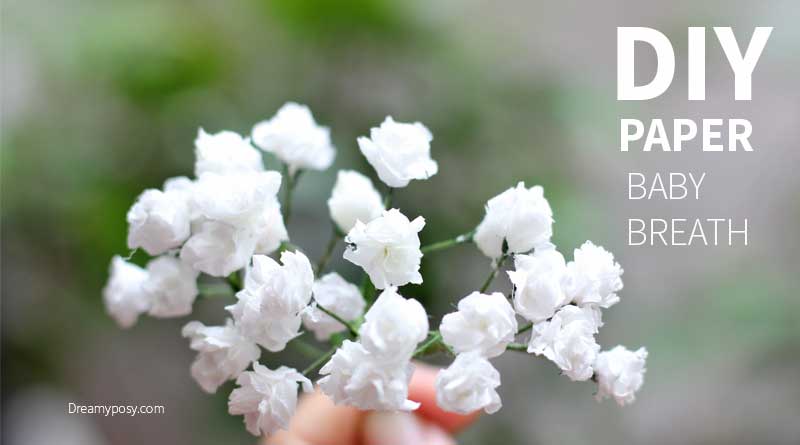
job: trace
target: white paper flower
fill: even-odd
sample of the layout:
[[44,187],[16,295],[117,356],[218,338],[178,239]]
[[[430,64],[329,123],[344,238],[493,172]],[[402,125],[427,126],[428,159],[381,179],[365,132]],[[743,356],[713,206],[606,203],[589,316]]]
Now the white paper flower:
[[556,310],[568,302],[563,288],[567,269],[564,257],[554,249],[537,249],[533,255],[515,255],[515,270],[508,272],[509,277],[514,286],[514,307],[520,315],[533,322],[543,321],[553,316]]
[[289,166],[291,175],[299,169],[325,170],[331,165],[335,156],[335,148],[331,142],[329,128],[317,125],[309,108],[305,105],[289,102],[280,108],[276,115],[269,120],[263,121],[255,125],[252,131],[253,142],[260,148],[265,151],[273,153],[283,162]]
[[487,256],[493,259],[499,258],[502,254],[502,247],[505,239],[510,253],[523,253],[529,251],[535,247],[549,243],[552,233],[552,226],[553,220],[551,207],[544,196],[542,187],[537,186],[527,189],[521,181],[516,187],[509,189],[489,200],[486,206],[486,213],[484,218],[477,228],[474,239],[480,250]]
[[333,188],[331,196],[327,203],[332,220],[343,233],[349,232],[357,221],[368,223],[382,214],[385,208],[381,197],[369,178],[355,171],[347,170],[342,170],[338,172],[336,183]]
[[422,284],[422,277],[419,272],[422,255],[418,233],[425,225],[425,218],[419,217],[411,221],[396,208],[384,212],[381,216],[365,224],[359,221],[344,239],[348,245],[344,253],[344,258],[364,269],[377,289],[383,289],[389,286],[401,286],[409,283]]
[[283,241],[289,241],[289,236],[285,226],[280,204],[277,199],[272,199],[265,207],[260,218],[257,221],[254,227],[258,239],[254,253],[266,255],[270,254],[277,250]]
[[579,305],[597,305],[603,308],[608,308],[620,301],[616,292],[622,289],[623,285],[621,277],[623,270],[619,264],[615,262],[612,254],[600,246],[596,246],[590,241],[586,241],[580,248],[575,249],[573,261],[568,264],[568,271],[570,282],[567,291],[573,302]]
[[236,325],[246,337],[272,352],[278,352],[284,350],[288,342],[300,335],[301,316],[295,313],[271,312],[269,307],[259,295],[252,293],[247,290],[242,290],[236,294],[237,302],[224,308],[229,311],[234,319]]
[[197,279],[199,273],[190,266],[178,259],[169,255],[164,255],[151,260],[147,265],[148,278],[142,285],[150,300],[149,315],[156,317],[178,317],[191,314],[193,303],[198,294]]
[[391,357],[398,358],[403,357],[410,359],[418,343],[425,339],[428,333],[429,325],[424,307],[416,300],[403,298],[394,287],[390,287],[383,291],[369,310],[365,315],[365,321],[360,330],[360,341],[366,349],[380,357],[385,358]]
[[238,377],[236,383],[240,386],[231,392],[228,405],[229,413],[233,415],[243,415],[247,430],[254,435],[269,435],[280,429],[286,429],[292,416],[296,410],[298,387],[298,382],[305,392],[309,392],[313,389],[311,381],[295,369],[283,366],[273,371],[258,363],[253,363],[253,371],[244,372]]
[[347,321],[352,321],[361,316],[366,304],[358,287],[346,281],[338,273],[329,273],[315,282],[313,288],[314,302],[303,313],[303,323],[305,327],[313,332],[318,340],[325,341],[334,333],[343,331],[347,328],[315,306],[318,304]]
[[433,137],[429,130],[421,123],[403,123],[395,122],[389,115],[380,126],[372,128],[369,138],[360,136],[357,140],[361,152],[376,171],[380,179],[390,187],[398,188],[407,186],[411,180],[422,180],[430,178],[438,172],[438,163],[430,157],[430,143]]
[[496,389],[501,383],[499,372],[494,368],[488,360],[476,352],[459,354],[449,367],[438,372],[435,382],[437,406],[447,411],[463,414],[468,414],[481,409],[490,415],[501,409],[502,403]]
[[247,270],[244,289],[236,294],[237,303],[226,307],[245,336],[251,339],[272,352],[282,351],[288,342],[299,334],[301,319],[300,313],[308,304],[312,296],[313,274],[309,260],[301,253],[284,251],[281,256],[282,266],[265,255],[253,255],[253,266]]
[[246,272],[244,289],[260,297],[266,311],[297,314],[307,306],[311,299],[314,281],[313,270],[309,260],[301,251],[294,252],[284,251],[280,257],[281,264],[266,255],[255,255],[252,259],[252,266]]
[[147,310],[149,306],[149,300],[142,286],[147,279],[147,271],[136,265],[128,262],[117,256],[113,256],[109,270],[109,279],[103,290],[103,298],[108,314],[123,328],[128,328],[134,325],[139,315]]
[[215,134],[208,134],[200,127],[195,143],[195,175],[199,177],[206,173],[214,173],[223,175],[263,171],[263,164],[260,152],[253,147],[247,139],[232,131],[222,131]]
[[256,234],[249,229],[240,229],[222,222],[206,220],[194,223],[193,234],[180,250],[180,259],[196,270],[213,276],[224,277],[246,266],[255,249],[257,241]]
[[227,380],[235,378],[252,362],[258,359],[260,355],[260,350],[253,342],[244,338],[229,318],[224,326],[206,326],[195,320],[185,325],[182,331],[182,336],[191,339],[190,348],[199,352],[191,367],[191,374],[204,391],[214,393],[219,386]]
[[281,174],[273,171],[242,173],[234,175],[221,175],[213,173],[206,173],[199,177],[194,188],[192,202],[198,213],[207,219],[226,223],[236,227],[254,230],[267,206],[274,205],[281,182]]
[[127,242],[130,249],[141,247],[151,255],[158,255],[170,249],[178,247],[190,236],[190,209],[186,194],[177,192],[165,192],[155,189],[148,189],[141,194],[128,212],[126,218],[129,225]]
[[593,367],[599,348],[594,336],[597,331],[596,313],[590,308],[579,308],[575,306],[566,306],[555,314],[552,320],[538,323],[533,326],[531,338],[528,347],[528,352],[538,355],[543,355],[553,362],[573,381],[582,381],[591,378],[593,374]]
[[507,345],[512,342],[517,331],[517,323],[513,309],[502,293],[485,294],[474,292],[459,301],[458,306],[458,311],[444,316],[440,325],[440,329],[444,342],[449,345],[458,353],[474,351],[487,358],[495,357],[503,353]]
[[408,360],[382,361],[377,359],[359,343],[346,340],[319,372],[324,376],[318,383],[322,391],[337,404],[350,406],[363,410],[399,410],[408,411],[417,409],[420,404],[407,399],[408,387],[413,371],[413,367]]
[[613,397],[621,407],[635,401],[635,394],[642,386],[646,370],[645,364],[648,353],[644,346],[635,351],[630,351],[620,345],[608,351],[601,352],[598,356],[595,366],[595,374],[598,384],[597,400]]

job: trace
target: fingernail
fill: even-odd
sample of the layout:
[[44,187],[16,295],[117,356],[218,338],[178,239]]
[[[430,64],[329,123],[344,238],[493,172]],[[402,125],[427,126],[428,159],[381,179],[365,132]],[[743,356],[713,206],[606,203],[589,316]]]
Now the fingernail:
[[415,415],[405,412],[378,412],[369,415],[365,420],[364,431],[364,439],[366,445],[419,445],[424,443],[424,436],[425,432],[423,427]]

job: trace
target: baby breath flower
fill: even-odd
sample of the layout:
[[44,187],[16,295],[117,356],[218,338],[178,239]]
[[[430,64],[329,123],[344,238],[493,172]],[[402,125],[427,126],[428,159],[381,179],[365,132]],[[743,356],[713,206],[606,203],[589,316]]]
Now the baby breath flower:
[[255,253],[264,255],[269,254],[277,250],[280,246],[282,242],[290,240],[285,226],[280,204],[276,198],[268,201],[260,217],[254,227],[258,239],[255,249]]
[[287,343],[299,335],[299,330],[301,323],[301,318],[298,314],[277,312],[270,313],[268,307],[259,296],[246,290],[237,293],[237,303],[225,307],[229,311],[234,319],[236,325],[247,338],[257,343],[272,352],[279,352],[286,348]]
[[406,187],[411,180],[422,180],[430,178],[438,172],[438,164],[430,156],[430,143],[433,137],[429,130],[422,123],[403,123],[395,122],[389,115],[379,127],[371,129],[370,137],[359,137],[357,141],[361,152],[376,171],[380,179],[390,187],[398,188]]
[[298,387],[299,382],[305,392],[312,391],[312,382],[296,370],[285,366],[272,370],[254,361],[252,371],[247,371],[238,376],[236,383],[240,386],[231,392],[228,405],[230,415],[243,415],[247,430],[255,436],[264,435],[269,435],[280,429],[286,429],[296,408]]
[[593,304],[604,308],[608,308],[619,302],[619,296],[615,293],[622,289],[623,285],[621,277],[623,270],[619,264],[615,262],[612,254],[600,246],[596,246],[590,241],[586,241],[580,248],[575,249],[573,261],[568,264],[569,277],[570,281],[568,292],[574,302],[579,305]]
[[229,318],[224,326],[206,326],[195,320],[185,325],[182,331],[182,336],[190,339],[190,348],[199,352],[191,367],[191,375],[205,392],[214,393],[219,386],[227,380],[237,377],[252,362],[258,359],[260,355],[260,349],[252,342],[244,338]]
[[463,414],[468,414],[481,409],[490,414],[497,412],[502,406],[501,400],[495,389],[500,386],[501,382],[499,373],[488,360],[476,352],[458,354],[456,358],[449,367],[439,372],[435,380],[436,398],[438,406],[447,411]]
[[593,374],[593,367],[599,348],[594,336],[597,331],[597,324],[596,313],[590,308],[579,308],[575,306],[565,306],[555,314],[550,321],[541,322],[534,325],[528,348],[528,352],[538,355],[543,355],[553,362],[573,381],[581,381],[589,379]]
[[206,220],[194,224],[193,234],[183,246],[180,252],[180,258],[196,270],[212,276],[224,277],[246,266],[255,249],[257,241],[256,234],[247,229],[240,229],[222,222]]
[[192,312],[192,305],[198,294],[198,289],[196,281],[199,273],[191,267],[175,257],[164,255],[150,261],[147,265],[148,279],[144,282],[143,287],[150,300],[149,315],[157,317],[177,317],[187,315]]
[[253,255],[253,265],[246,273],[244,289],[236,294],[237,303],[226,307],[245,336],[251,339],[272,352],[282,351],[288,342],[298,335],[301,322],[300,312],[307,306],[312,294],[313,274],[309,261],[302,253],[285,251],[281,256],[282,266],[265,255]]
[[141,194],[128,212],[126,217],[129,227],[127,242],[129,248],[133,249],[141,247],[151,255],[158,255],[172,248],[180,246],[190,235],[190,209],[186,194],[174,191],[163,192],[156,189],[148,189]]
[[313,270],[307,257],[300,251],[293,252],[283,251],[280,257],[281,264],[266,255],[255,255],[252,259],[252,266],[247,271],[245,278],[245,290],[259,296],[270,311],[285,313],[298,313],[306,307],[311,299],[314,281]]
[[509,277],[514,286],[514,307],[520,315],[533,322],[539,322],[552,317],[557,309],[567,303],[567,299],[563,289],[563,284],[567,270],[564,258],[556,249],[537,249],[533,255],[515,255],[515,270],[508,272]]
[[332,220],[343,233],[349,232],[358,220],[366,224],[379,216],[385,208],[380,195],[369,178],[355,171],[347,170],[342,170],[338,172],[336,183],[333,188],[331,196],[327,203]]
[[608,351],[601,352],[597,357],[595,365],[595,374],[598,384],[598,391],[595,398],[599,401],[612,396],[621,407],[635,401],[635,394],[642,386],[646,370],[645,364],[648,353],[644,346],[635,351],[631,351],[620,345]]
[[327,341],[332,334],[346,329],[346,327],[316,307],[317,303],[347,321],[355,320],[362,314],[366,304],[358,287],[346,281],[338,273],[329,273],[315,282],[313,288],[314,303],[303,311],[303,323],[306,328],[314,332],[317,339],[321,341]]
[[192,201],[199,214],[207,219],[226,223],[239,228],[254,229],[254,225],[263,214],[265,207],[274,204],[281,182],[281,174],[273,171],[242,173],[234,175],[221,175],[213,173],[206,173],[199,177],[195,186]]
[[215,134],[208,134],[200,127],[195,143],[195,174],[198,178],[205,173],[228,174],[234,174],[246,172],[255,172],[264,170],[261,154],[250,144],[249,140],[232,131],[222,131]]
[[396,287],[389,287],[382,292],[373,305],[365,315],[365,321],[360,330],[360,340],[366,349],[382,358],[393,357],[397,358],[404,357],[410,359],[418,343],[425,339],[429,329],[429,325],[425,309],[417,300],[404,298],[398,293]]
[[109,279],[103,290],[103,297],[107,312],[122,328],[128,328],[134,325],[139,315],[147,310],[149,306],[149,300],[142,286],[147,279],[147,271],[136,265],[128,262],[115,255],[112,259],[109,271]]
[[273,118],[261,122],[255,125],[252,131],[252,137],[255,144],[264,151],[274,153],[276,157],[289,166],[290,174],[294,174],[298,169],[325,170],[331,165],[335,156],[335,149],[331,142],[329,128],[317,125],[310,110],[307,106],[289,102],[282,106]]
[[474,292],[459,301],[458,306],[458,311],[444,316],[440,325],[440,329],[444,342],[451,346],[458,353],[474,351],[487,358],[495,357],[503,353],[507,345],[514,340],[517,329],[517,323],[513,309],[502,293],[485,294]]
[[383,289],[389,286],[401,286],[409,283],[422,284],[422,277],[419,272],[422,255],[418,233],[425,225],[425,218],[419,217],[411,221],[397,209],[391,209],[366,224],[358,220],[345,239],[348,246],[344,253],[345,259],[363,268],[377,289]]
[[319,372],[323,377],[318,382],[321,390],[337,404],[350,406],[363,410],[399,410],[408,411],[417,409],[420,404],[407,399],[409,382],[413,373],[413,365],[407,360],[383,361],[378,359],[358,342],[346,340]]
[[517,186],[509,189],[491,199],[487,203],[485,216],[477,228],[474,239],[480,250],[487,256],[493,259],[497,259],[503,254],[502,247],[505,239],[510,253],[523,253],[529,251],[535,247],[549,243],[552,233],[552,211],[548,202],[544,197],[542,187],[536,186],[527,189],[521,181]]

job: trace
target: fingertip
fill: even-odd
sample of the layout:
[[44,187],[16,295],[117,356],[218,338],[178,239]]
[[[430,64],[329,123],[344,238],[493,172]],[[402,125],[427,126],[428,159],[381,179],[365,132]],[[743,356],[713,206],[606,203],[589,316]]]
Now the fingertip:
[[[317,389],[313,393],[303,396],[300,400],[295,414],[290,422],[288,433],[284,433],[279,439],[286,440],[289,445],[320,445],[357,443],[363,413],[355,408],[335,405],[332,400],[323,394]],[[266,442],[278,445],[284,445],[284,442]]]

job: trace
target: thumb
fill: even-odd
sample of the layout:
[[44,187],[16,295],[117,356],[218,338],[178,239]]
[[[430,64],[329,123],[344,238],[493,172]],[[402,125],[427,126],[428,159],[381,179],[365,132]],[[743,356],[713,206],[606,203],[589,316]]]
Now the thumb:
[[456,445],[455,440],[439,426],[426,422],[416,415],[406,412],[376,412],[367,416],[364,422],[363,432],[365,445]]

